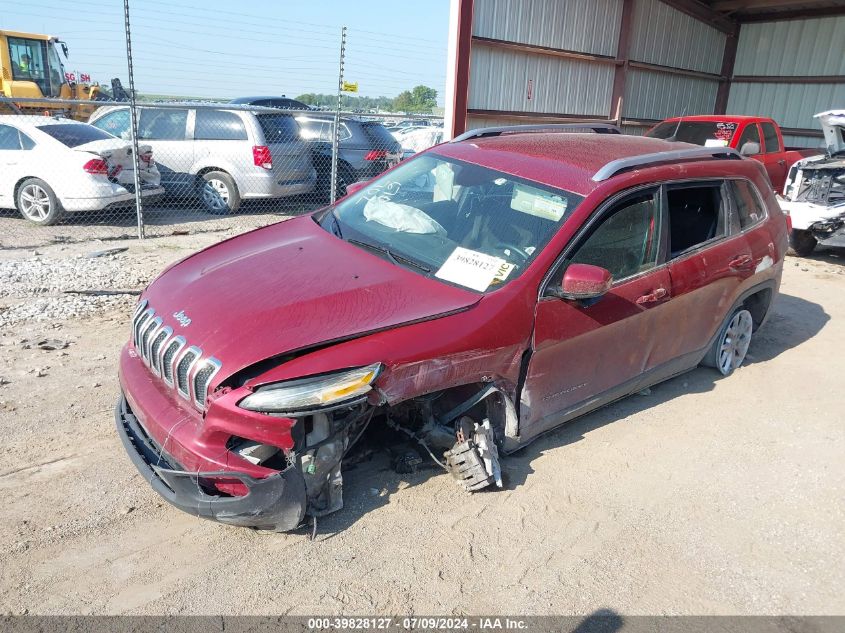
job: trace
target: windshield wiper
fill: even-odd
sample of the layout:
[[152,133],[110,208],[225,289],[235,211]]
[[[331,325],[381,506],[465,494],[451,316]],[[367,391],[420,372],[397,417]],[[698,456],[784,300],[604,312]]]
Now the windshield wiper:
[[340,225],[339,219],[334,209],[331,209],[330,213],[332,221],[332,231],[338,238],[343,239],[342,231]]
[[432,268],[414,260],[395,253],[389,249],[380,245],[375,244],[354,239],[348,239],[347,242],[367,248],[386,255],[391,262],[397,265],[407,264],[426,273],[430,273]]

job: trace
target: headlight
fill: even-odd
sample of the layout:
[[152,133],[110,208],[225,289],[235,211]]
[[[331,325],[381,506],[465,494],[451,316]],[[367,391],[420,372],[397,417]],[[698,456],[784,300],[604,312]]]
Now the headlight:
[[306,411],[336,404],[359,397],[371,391],[371,384],[379,374],[382,365],[378,363],[365,367],[317,377],[294,380],[263,386],[239,402],[240,407],[252,411],[267,412]]

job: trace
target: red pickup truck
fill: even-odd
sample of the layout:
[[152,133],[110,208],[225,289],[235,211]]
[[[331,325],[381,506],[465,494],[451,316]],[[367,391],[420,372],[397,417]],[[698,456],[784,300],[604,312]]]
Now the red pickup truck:
[[803,158],[819,154],[819,149],[784,147],[781,130],[777,123],[770,118],[751,116],[719,115],[697,115],[672,118],[664,120],[646,132],[645,136],[706,146],[735,148],[743,155],[757,159],[764,164],[775,191],[782,192],[789,169],[795,162]]

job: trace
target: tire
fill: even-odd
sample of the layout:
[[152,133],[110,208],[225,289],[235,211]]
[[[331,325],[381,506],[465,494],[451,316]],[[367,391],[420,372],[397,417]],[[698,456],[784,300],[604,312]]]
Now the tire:
[[203,205],[209,213],[223,215],[235,212],[240,207],[241,198],[235,183],[230,175],[222,171],[211,171],[202,175],[198,187],[198,192]]
[[60,202],[49,185],[39,178],[29,178],[22,182],[16,192],[15,200],[17,209],[24,218],[35,224],[42,226],[47,226],[55,224],[63,214]]
[[789,237],[789,245],[795,255],[802,257],[811,255],[815,249],[818,243],[815,237],[809,231],[803,230],[793,229]]
[[745,307],[741,307],[729,315],[720,329],[719,334],[701,364],[715,368],[724,376],[729,376],[742,364],[745,359],[753,330],[753,319],[751,314]]

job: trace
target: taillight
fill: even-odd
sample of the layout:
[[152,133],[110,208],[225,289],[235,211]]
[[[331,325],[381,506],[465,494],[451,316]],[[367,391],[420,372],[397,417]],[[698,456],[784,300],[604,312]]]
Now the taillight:
[[269,146],[253,146],[253,152],[254,164],[265,169],[272,169],[272,157]]
[[387,150],[371,150],[365,155],[364,159],[368,161],[372,161],[386,158],[388,153]]
[[106,161],[101,158],[94,158],[84,164],[83,169],[86,173],[97,175],[108,175],[108,166]]

